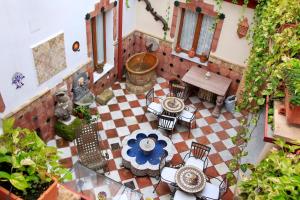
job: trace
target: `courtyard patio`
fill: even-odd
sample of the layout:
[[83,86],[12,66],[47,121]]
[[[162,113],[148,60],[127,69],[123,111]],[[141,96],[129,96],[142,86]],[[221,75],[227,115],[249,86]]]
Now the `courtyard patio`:
[[0,81],[0,200],[275,200],[299,200],[300,191],[300,0],[111,0],[57,1],[10,0],[0,2],[0,24],[3,29],[0,33],[0,42],[3,48],[0,52],[1,67]]
[[[105,152],[109,153],[108,168],[109,172],[105,173],[105,175],[129,187],[142,193],[144,198],[150,197],[154,199],[170,199],[171,191],[167,183],[160,183],[155,193],[153,192],[158,180],[152,177],[137,177],[132,174],[130,170],[122,167],[121,146],[123,138],[136,130],[156,130],[158,125],[158,121],[156,116],[150,113],[145,113],[145,108],[146,104],[145,95],[137,95],[130,93],[126,90],[125,81],[121,82],[115,82],[111,87],[115,97],[113,98],[104,106],[98,105],[94,108],[98,111],[100,118],[98,122],[99,131],[98,132],[100,138],[99,142]],[[171,139],[176,149],[172,158],[171,163],[175,165],[182,163],[184,157],[189,151],[192,141],[209,146],[211,150],[208,156],[208,165],[206,173],[214,177],[220,177],[225,175],[229,171],[228,166],[230,161],[239,149],[231,142],[231,137],[235,136],[240,127],[239,121],[244,117],[239,113],[230,113],[223,108],[219,118],[213,118],[211,114],[215,104],[201,101],[197,96],[192,96],[186,101],[186,105],[192,104],[200,109],[196,115],[196,124],[191,131],[190,137],[188,137],[189,131],[184,125],[177,124]],[[60,152],[62,152],[60,162],[68,168],[72,168],[73,164],[78,160],[76,145],[72,142],[69,142],[55,135],[55,139],[48,141],[48,145],[57,147]],[[168,83],[164,78],[158,77],[154,88],[156,96],[164,98],[170,93]],[[234,186],[230,188],[222,199],[233,199]],[[165,133],[163,129],[158,130]]]

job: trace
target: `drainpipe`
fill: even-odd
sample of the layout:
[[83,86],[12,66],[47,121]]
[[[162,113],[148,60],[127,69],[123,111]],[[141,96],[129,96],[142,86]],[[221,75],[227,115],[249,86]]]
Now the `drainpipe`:
[[122,26],[123,10],[123,0],[119,0],[118,5],[119,3],[118,9],[119,7],[118,14],[118,79],[121,80],[122,78],[123,58],[122,60],[123,55],[122,40]]

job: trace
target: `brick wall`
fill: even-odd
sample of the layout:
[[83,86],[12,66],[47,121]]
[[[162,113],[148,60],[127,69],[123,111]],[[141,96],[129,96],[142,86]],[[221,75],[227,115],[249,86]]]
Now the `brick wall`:
[[[161,40],[159,42],[159,50],[155,53],[159,59],[159,64],[156,71],[158,75],[163,77],[169,80],[174,77],[182,78],[187,71],[193,66],[201,67],[206,69],[210,71],[232,79],[232,83],[229,89],[228,95],[235,94],[238,88],[243,72],[243,67],[232,64],[219,59],[215,57],[211,57],[207,67],[199,65],[196,63],[190,61],[171,54],[172,52],[172,43]],[[145,44],[146,38],[149,37],[147,34],[136,31],[128,37],[127,42],[124,42],[124,58],[128,57],[128,55],[132,55],[139,52],[146,51]]]
[[[55,101],[54,93],[60,88],[65,85],[67,85],[69,96],[72,96],[72,91],[71,93],[73,79],[73,75],[71,75],[65,79],[60,83],[53,88],[47,91],[41,95],[34,98],[30,102],[23,106],[17,111],[7,115],[6,117],[14,117],[16,122],[15,123],[15,127],[28,128],[32,130],[36,130],[37,134],[45,141],[47,141],[55,136],[54,127],[56,120],[54,115]],[[79,70],[88,72],[90,77],[92,76],[91,71],[92,68],[90,62],[84,66]]]

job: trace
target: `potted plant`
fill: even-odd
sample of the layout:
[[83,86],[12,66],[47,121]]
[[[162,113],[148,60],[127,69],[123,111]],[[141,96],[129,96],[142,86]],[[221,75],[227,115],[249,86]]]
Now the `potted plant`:
[[205,52],[202,52],[200,56],[198,57],[200,57],[200,61],[203,63],[207,62],[208,61],[208,57],[209,53],[207,51],[203,51]]
[[65,178],[70,178],[71,174],[58,163],[59,156],[55,147],[46,146],[44,142],[40,139],[36,132],[25,128],[13,128],[14,123],[14,119],[11,118],[3,121],[3,133],[0,137],[0,199],[18,199],[31,200],[35,199],[44,200],[55,200],[57,197],[57,181],[62,175],[66,175]]
[[92,123],[98,120],[99,116],[97,115],[93,118],[91,114],[89,106],[83,106],[81,105],[74,108],[74,113],[81,119],[82,119],[88,124]]
[[285,105],[287,122],[291,124],[300,124],[300,60],[295,58],[293,58],[286,62],[286,67],[283,72],[284,72],[286,88],[285,91],[286,96],[285,99]]
[[271,150],[270,154],[253,169],[250,177],[245,177],[238,185],[239,195],[238,193],[239,199],[263,199],[267,200],[276,199],[298,199],[300,195],[300,175],[299,171],[300,167],[300,155],[295,154],[295,150],[299,149],[299,145],[289,145],[285,143],[282,139],[275,141],[278,146],[278,148]]

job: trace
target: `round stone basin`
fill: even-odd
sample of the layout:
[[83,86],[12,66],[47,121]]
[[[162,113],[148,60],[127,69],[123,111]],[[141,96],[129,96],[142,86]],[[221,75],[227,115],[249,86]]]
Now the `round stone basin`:
[[147,175],[152,176],[159,176],[159,166],[161,158],[165,153],[166,157],[166,160],[169,161],[171,160],[175,151],[175,148],[169,138],[163,135],[158,131],[154,130],[148,131],[141,130],[137,130],[123,139],[122,144],[123,147],[121,152],[123,160],[123,165],[131,170],[134,175],[139,176],[143,176]]
[[[157,142],[158,137],[156,135],[152,134],[148,136],[147,136],[143,133],[139,133],[136,138],[137,139],[130,139],[128,142],[128,146],[132,147],[127,151],[127,153],[130,157],[134,157],[136,158],[136,162],[140,165],[144,164],[148,161],[150,163],[154,165],[159,164],[160,160],[160,159],[165,152],[168,156],[168,152],[163,149],[167,146],[167,142],[163,140],[158,140]],[[150,138],[156,141],[153,150],[145,154],[145,153],[141,147],[140,144],[145,138]]]

